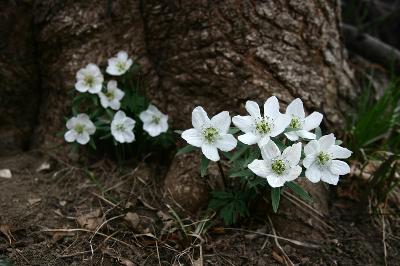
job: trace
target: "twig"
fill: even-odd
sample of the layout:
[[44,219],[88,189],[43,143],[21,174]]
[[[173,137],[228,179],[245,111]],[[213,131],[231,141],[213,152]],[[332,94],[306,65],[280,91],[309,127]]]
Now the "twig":
[[283,256],[287,265],[294,266],[294,264],[290,259],[289,257],[284,250],[280,244],[277,238],[276,232],[273,224],[272,221],[269,216],[266,217],[268,218],[271,228],[271,229],[275,237],[274,236],[274,241],[276,246],[279,250]]
[[219,160],[217,163],[218,165],[219,171],[221,175],[224,187],[225,188],[227,188],[227,184],[226,177],[221,164]]
[[384,262],[385,266],[387,266],[388,265],[387,260],[387,253],[386,236],[386,229],[384,216],[383,215],[381,219],[382,225],[382,239],[384,255]]

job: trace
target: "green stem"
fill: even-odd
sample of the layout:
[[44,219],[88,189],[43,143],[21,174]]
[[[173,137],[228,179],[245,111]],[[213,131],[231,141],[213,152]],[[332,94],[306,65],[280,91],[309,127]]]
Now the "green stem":
[[223,183],[225,190],[227,187],[227,182],[226,177],[224,172],[220,161],[217,162],[219,170],[219,171],[221,175]]

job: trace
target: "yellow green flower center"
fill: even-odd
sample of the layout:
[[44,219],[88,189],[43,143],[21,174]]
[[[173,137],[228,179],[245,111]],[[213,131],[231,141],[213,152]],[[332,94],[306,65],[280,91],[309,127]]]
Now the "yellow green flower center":
[[301,123],[300,120],[296,117],[292,117],[291,121],[289,125],[289,128],[298,129],[302,128],[301,127]]
[[256,125],[256,130],[259,132],[257,133],[264,134],[268,134],[271,130],[271,126],[266,119],[263,119],[259,121]]
[[159,124],[161,119],[161,118],[157,116],[153,116],[152,119],[152,121],[150,122],[157,124]]
[[92,87],[94,84],[94,77],[91,75],[87,75],[86,77],[85,75],[84,81],[85,85],[89,87]]
[[74,129],[78,134],[82,134],[84,132],[85,126],[85,125],[79,123],[75,125]]
[[122,124],[118,124],[117,126],[116,124],[116,129],[119,131],[124,131],[125,129],[124,125]]
[[323,166],[327,164],[330,160],[330,156],[326,153],[324,152],[320,152],[317,156],[317,160],[319,165]]
[[286,169],[286,165],[283,160],[277,159],[279,160],[275,160],[271,165],[272,170],[274,173],[278,175],[282,175],[285,171]]
[[218,130],[216,128],[212,127],[208,127],[203,131],[203,135],[206,140],[210,143],[213,143],[217,138],[219,134]]
[[105,94],[105,95],[109,100],[113,100],[115,97],[115,95],[113,91],[107,91]]
[[123,62],[119,61],[120,62],[117,62],[116,66],[119,72],[120,71],[121,72],[125,70],[126,66],[127,65]]

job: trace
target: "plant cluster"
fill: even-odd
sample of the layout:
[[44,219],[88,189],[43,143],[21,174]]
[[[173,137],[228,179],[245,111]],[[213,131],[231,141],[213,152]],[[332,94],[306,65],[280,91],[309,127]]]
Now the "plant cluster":
[[[301,99],[296,99],[288,105],[285,113],[281,113],[278,100],[274,95],[264,102],[262,115],[259,106],[255,101],[247,101],[245,107],[249,115],[243,116],[237,115],[232,118],[235,127],[231,127],[231,118],[226,110],[210,118],[202,107],[196,107],[192,113],[192,122],[193,128],[183,131],[181,136],[189,145],[181,149],[178,153],[184,153],[200,148],[203,155],[200,165],[201,176],[205,176],[210,161],[217,162],[225,185],[225,190],[212,192],[212,198],[208,207],[217,211],[226,224],[235,223],[239,217],[244,217],[249,214],[248,205],[252,199],[266,190],[270,189],[273,211],[277,211],[282,191],[286,186],[304,199],[309,200],[309,195],[294,181],[301,176],[305,176],[309,180],[314,183],[321,181],[334,185],[338,183],[340,175],[344,175],[350,173],[350,168],[348,164],[340,159],[350,158],[352,151],[340,146],[341,141],[337,140],[333,134],[322,136],[319,126],[323,118],[322,114],[315,112],[306,116]],[[229,179],[225,178],[224,165],[228,168]],[[220,157],[219,150],[222,152],[223,158]]]
[[68,119],[66,126],[67,130],[64,135],[65,140],[76,145],[89,145],[96,150],[96,143],[112,139],[112,143],[117,147],[117,156],[125,156],[120,151],[125,151],[124,144],[138,143],[138,148],[142,153],[145,147],[143,143],[151,142],[157,146],[169,147],[172,143],[172,136],[168,124],[168,115],[163,114],[158,108],[148,102],[139,82],[134,82],[140,68],[124,51],[120,51],[115,57],[108,59],[108,65],[104,76],[99,67],[92,63],[81,69],[76,74],[75,90],[79,93],[73,98],[72,109],[73,117]]

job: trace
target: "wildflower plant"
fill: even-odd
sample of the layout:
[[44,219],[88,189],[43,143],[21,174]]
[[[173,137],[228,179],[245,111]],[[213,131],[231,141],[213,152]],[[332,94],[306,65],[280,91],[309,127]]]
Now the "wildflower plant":
[[[216,162],[224,185],[223,189],[212,192],[209,208],[217,211],[226,224],[235,223],[238,219],[249,215],[249,205],[252,200],[269,192],[271,196],[270,201],[275,212],[278,210],[280,196],[284,189],[289,188],[300,197],[307,201],[311,200],[310,195],[295,181],[300,178],[306,178],[314,183],[321,181],[334,185],[338,184],[339,176],[350,173],[350,168],[348,164],[340,159],[350,158],[352,151],[340,146],[340,141],[336,140],[333,134],[322,136],[319,126],[322,121],[323,115],[318,111],[306,116],[301,99],[296,99],[288,105],[285,113],[281,113],[278,99],[273,96],[265,101],[262,114],[259,105],[253,101],[246,101],[245,108],[249,115],[243,116],[239,115],[232,117],[233,127],[231,127],[231,119],[227,111],[221,112],[210,119],[202,107],[196,107],[192,113],[192,128],[182,132],[182,138],[189,144],[177,152],[180,154],[200,149],[203,154],[200,165],[200,173],[203,178],[206,174],[210,161]],[[234,135],[238,135],[238,142]]]
[[126,51],[119,51],[116,56],[109,59],[105,73],[102,73],[101,68],[95,64],[90,63],[76,73],[75,94],[72,104],[73,117],[69,118],[66,123],[67,130],[64,135],[65,140],[73,144],[75,149],[80,145],[88,144],[93,149],[100,148],[105,151],[114,150],[118,159],[123,159],[129,156],[141,155],[146,152],[150,152],[154,149],[171,147],[173,143],[172,133],[168,125],[168,116],[164,114],[155,106],[147,101],[145,90],[140,81],[140,66],[130,58]]

